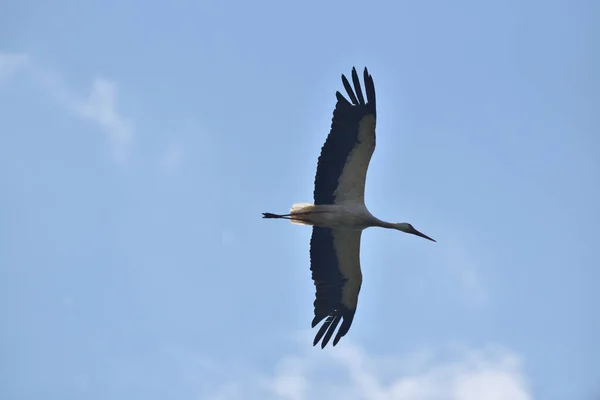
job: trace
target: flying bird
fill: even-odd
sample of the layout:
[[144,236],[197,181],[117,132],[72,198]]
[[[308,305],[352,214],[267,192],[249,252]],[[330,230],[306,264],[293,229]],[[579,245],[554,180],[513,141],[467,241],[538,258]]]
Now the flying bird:
[[333,342],[333,347],[349,332],[356,310],[362,281],[360,261],[360,243],[362,231],[369,227],[389,228],[416,235],[435,242],[435,240],[418,231],[410,223],[392,223],[383,221],[373,216],[364,204],[364,193],[367,169],[376,145],[376,99],[373,79],[365,67],[363,76],[366,94],[365,100],[356,69],[352,68],[352,79],[354,90],[346,77],[342,73],[341,80],[350,100],[349,102],[338,90],[336,94],[337,101],[333,114],[331,129],[319,155],[314,186],[314,203],[294,203],[289,214],[263,213],[263,218],[289,219],[293,224],[313,226],[310,244],[310,260],[312,276],[316,289],[312,329],[325,319],[325,321],[314,337],[313,347],[321,340],[321,348],[325,347],[341,323]]

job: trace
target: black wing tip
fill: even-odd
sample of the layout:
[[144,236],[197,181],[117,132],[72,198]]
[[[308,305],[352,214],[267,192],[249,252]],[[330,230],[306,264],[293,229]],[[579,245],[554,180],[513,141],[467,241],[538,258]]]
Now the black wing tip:
[[[353,321],[355,312],[343,307],[342,311],[335,312],[329,315],[315,336],[313,342],[313,348],[321,341],[321,349],[324,349],[329,342],[340,322],[342,322],[333,340],[332,344],[333,348],[337,345],[341,338],[347,334]],[[315,316],[312,322],[312,328],[313,328],[326,317],[324,316]]]
[[[352,69],[352,73],[355,73],[357,70],[355,66],[353,66]],[[367,67],[365,65],[364,70],[365,71],[367,71]]]
[[[368,67],[365,66],[363,70],[363,76],[366,77],[371,77],[371,75],[368,71]],[[357,70],[355,66],[353,66],[351,72],[351,76],[355,76],[355,74],[358,78],[358,75]],[[345,75],[342,73],[341,75],[343,80],[345,77]]]
[[[324,337],[322,341],[321,338],[323,337],[324,333],[320,335],[319,336],[318,332],[313,341],[313,347],[315,347],[320,341],[320,345],[321,349],[324,349],[327,345],[332,335],[326,335],[330,337]],[[339,330],[331,344],[333,348],[337,345],[342,337],[345,336],[345,332],[343,335]],[[332,333],[333,333],[333,330],[328,331]]]
[[349,81],[344,73],[341,74],[341,79],[350,99],[350,102],[337,90],[336,95],[338,101],[346,100],[344,101],[353,105],[375,105],[375,97],[374,82],[372,76],[368,71],[368,67],[365,66],[363,72],[363,79],[366,92],[366,103],[362,91],[356,67],[353,65],[351,72],[351,76],[354,88],[350,85]]
[[[339,341],[340,338],[336,336],[332,344],[332,347],[335,347]],[[325,342],[321,342],[321,349],[324,349],[326,346]],[[315,347],[318,343],[318,341],[316,341],[313,343],[313,347]]]
[[[320,341],[321,345],[320,346],[322,350],[327,346],[341,319],[339,315],[338,317],[330,317],[321,327],[315,336],[313,343],[313,347],[317,345]],[[339,331],[334,340],[333,347],[339,340],[340,336]]]
[[352,80],[354,85],[354,89],[360,105],[364,105],[366,104],[364,98],[362,90],[361,83],[355,68],[353,66],[352,73]]
[[321,322],[326,316],[326,315],[322,316],[315,316],[312,321],[311,324],[311,328],[313,328]]
[[[342,82],[345,90],[349,97],[352,104],[354,105],[358,105],[360,100],[356,97],[355,92],[350,83],[344,74],[342,74]],[[354,83],[356,84],[354,80],[354,74],[352,77]],[[338,99],[339,101],[339,96]]]

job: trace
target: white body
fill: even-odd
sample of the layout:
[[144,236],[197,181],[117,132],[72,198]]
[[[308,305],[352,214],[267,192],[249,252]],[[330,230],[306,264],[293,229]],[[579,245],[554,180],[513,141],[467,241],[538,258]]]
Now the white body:
[[316,205],[308,203],[295,203],[290,210],[290,220],[293,224],[317,226],[338,229],[361,230],[371,226],[378,226],[381,222],[370,213],[364,204],[358,203],[335,204],[329,205]]

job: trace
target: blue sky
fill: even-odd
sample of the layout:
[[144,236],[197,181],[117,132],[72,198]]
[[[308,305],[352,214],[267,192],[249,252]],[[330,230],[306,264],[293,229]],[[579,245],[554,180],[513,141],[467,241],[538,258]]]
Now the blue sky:
[[[314,2],[153,2],[108,0],[101,2],[8,0],[0,19],[0,399],[325,399],[590,399],[600,394],[600,344],[598,236],[600,193],[599,83],[598,28],[592,24],[600,6],[594,1]],[[366,201],[372,213],[385,220],[409,222],[439,243],[375,228],[363,234],[361,259],[364,277],[358,309],[351,331],[334,349],[313,348],[310,326],[314,288],[310,279],[308,245],[311,229],[259,218],[262,211],[285,212],[293,202],[311,202],[316,160],[329,129],[341,72],[368,67],[377,87],[378,141],[367,178]]]

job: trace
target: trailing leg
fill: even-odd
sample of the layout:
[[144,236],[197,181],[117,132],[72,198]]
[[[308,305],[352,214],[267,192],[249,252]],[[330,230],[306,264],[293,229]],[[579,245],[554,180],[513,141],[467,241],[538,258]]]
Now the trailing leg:
[[315,214],[322,214],[327,212],[327,210],[321,210],[313,204],[307,203],[294,203],[292,206],[289,214],[262,213],[263,218],[274,219],[285,219],[290,220],[291,224],[304,225],[315,225],[315,221],[313,219]]
[[290,219],[291,214],[282,214],[284,215],[269,213],[262,213],[263,217],[263,218],[282,219]]

